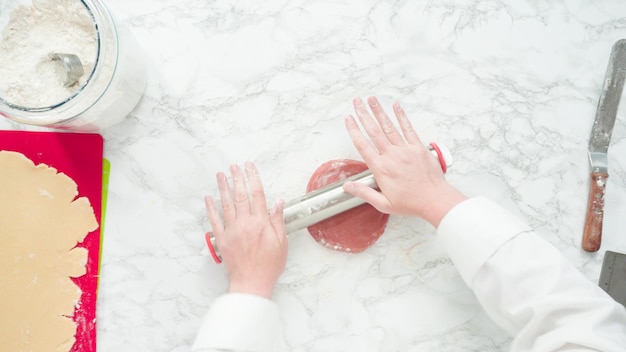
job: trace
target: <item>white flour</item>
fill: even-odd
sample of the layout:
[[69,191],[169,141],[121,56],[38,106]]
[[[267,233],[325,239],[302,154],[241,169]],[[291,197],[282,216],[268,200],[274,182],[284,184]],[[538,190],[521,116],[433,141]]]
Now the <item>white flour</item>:
[[[2,30],[2,38],[0,44],[0,96],[10,103],[30,108],[45,107],[59,103],[66,99],[85,82],[93,68],[97,51],[96,34],[90,14],[80,0],[33,0],[32,5],[19,5],[9,15],[8,24]],[[84,74],[76,85],[69,87],[63,87],[63,79],[58,71],[58,64],[50,60],[50,53],[72,53],[79,57],[84,67]]]

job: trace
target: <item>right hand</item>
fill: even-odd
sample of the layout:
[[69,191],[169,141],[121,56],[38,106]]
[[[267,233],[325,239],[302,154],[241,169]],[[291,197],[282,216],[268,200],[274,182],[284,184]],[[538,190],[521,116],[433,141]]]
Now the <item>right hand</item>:
[[402,134],[396,128],[384,111],[375,97],[370,97],[367,102],[377,121],[370,115],[363,101],[359,98],[354,99],[353,103],[356,114],[371,142],[362,133],[353,116],[346,117],[346,127],[353,143],[375,177],[380,192],[357,182],[347,182],[343,185],[345,191],[364,200],[383,213],[421,217],[437,228],[444,215],[456,205],[467,198],[446,181],[438,161],[423,144],[413,128],[405,113],[398,103],[393,104],[394,113],[398,121]]

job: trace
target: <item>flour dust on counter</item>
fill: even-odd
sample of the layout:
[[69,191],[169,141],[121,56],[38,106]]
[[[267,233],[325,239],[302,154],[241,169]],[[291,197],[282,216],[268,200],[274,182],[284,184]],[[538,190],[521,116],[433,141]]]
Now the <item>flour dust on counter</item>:
[[[6,26],[1,29],[0,44],[0,92],[2,99],[12,104],[30,108],[40,108],[53,106],[66,100],[85,83],[94,64],[98,47],[96,41],[96,32],[89,12],[82,2],[77,0],[35,0],[31,3],[23,2],[11,11],[0,5],[0,16],[9,16]],[[78,56],[84,68],[85,73],[77,83],[68,87],[64,86],[62,70],[57,61],[52,60],[52,53],[74,54]]]
[[71,178],[44,164],[35,165],[30,159],[18,152],[0,151],[0,241],[0,327],[0,351],[70,351],[75,342],[77,327],[74,317],[82,292],[73,279],[85,275],[88,255],[87,249],[76,246],[92,231],[99,227],[93,210],[87,198],[83,197],[77,198],[78,192],[77,185]]
[[[312,237],[319,243],[328,248],[339,251],[357,253],[364,251],[377,241],[384,231],[389,218],[389,214],[383,214],[368,204],[364,204],[312,225],[307,228]],[[333,183],[344,180],[367,169],[367,165],[360,161],[345,159],[341,160],[331,160],[319,166],[310,178],[307,187],[307,193],[311,192]]]

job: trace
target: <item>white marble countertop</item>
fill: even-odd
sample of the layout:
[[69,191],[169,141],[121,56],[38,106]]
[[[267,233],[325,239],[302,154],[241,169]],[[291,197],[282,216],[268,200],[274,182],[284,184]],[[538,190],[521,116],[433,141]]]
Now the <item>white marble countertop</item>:
[[[377,95],[386,106],[399,99],[425,141],[438,141],[448,146],[456,159],[447,178],[469,195],[488,195],[528,221],[538,233],[559,248],[592,281],[597,282],[605,249],[626,253],[626,233],[621,216],[626,213],[626,103],[621,106],[611,142],[603,244],[599,253],[589,254],[580,249],[589,180],[586,148],[611,47],[616,40],[626,37],[626,3],[621,0],[605,1],[568,0],[559,2],[498,0],[396,1],[297,1],[107,0],[108,4],[128,23],[144,49],[149,76],[144,98],[125,121],[102,132],[105,139],[105,155],[112,165],[98,307],[98,351],[188,351],[210,302],[227,289],[226,269],[201,254],[208,225],[202,196],[218,194],[213,176],[233,163],[256,162],[271,202],[302,196],[309,177],[322,162],[338,158],[360,159],[344,130],[343,117],[351,112],[352,97]],[[384,236],[372,247],[360,255],[335,252],[318,245],[304,230],[290,235],[287,268],[274,293],[284,325],[284,351],[507,351],[511,338],[488,319],[436,240],[434,228],[419,219],[392,217]],[[2,120],[1,128],[24,128]]]

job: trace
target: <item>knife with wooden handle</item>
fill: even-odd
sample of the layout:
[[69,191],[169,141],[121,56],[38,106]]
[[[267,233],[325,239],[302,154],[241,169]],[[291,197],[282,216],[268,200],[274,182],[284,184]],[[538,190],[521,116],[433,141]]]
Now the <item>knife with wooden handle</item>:
[[586,216],[582,242],[582,246],[585,251],[592,252],[598,251],[601,245],[605,192],[608,176],[608,160],[607,153],[614,124],[617,115],[617,111],[622,94],[626,75],[626,39],[620,39],[613,45],[605,77],[589,142],[588,151],[591,168],[591,177]]

